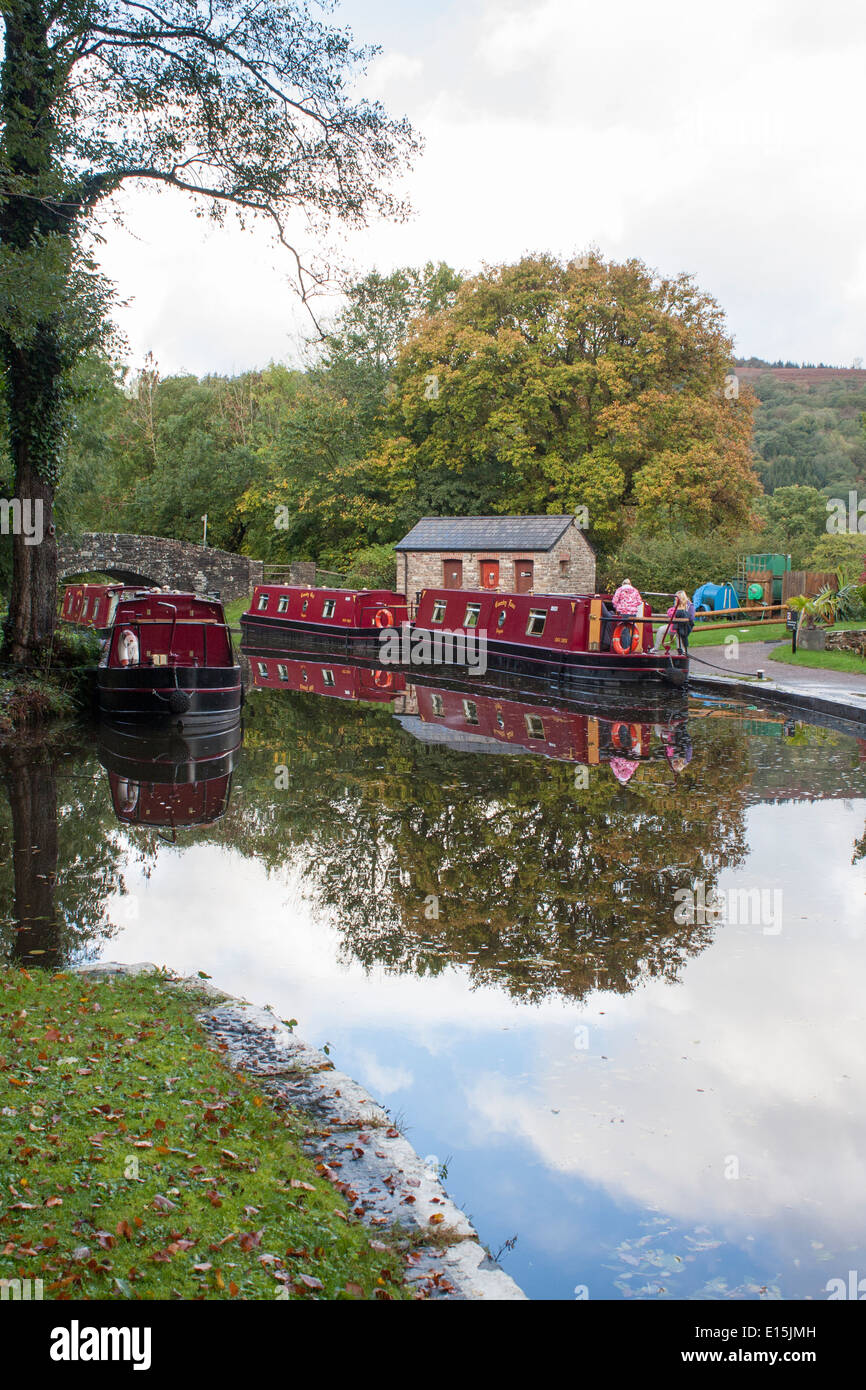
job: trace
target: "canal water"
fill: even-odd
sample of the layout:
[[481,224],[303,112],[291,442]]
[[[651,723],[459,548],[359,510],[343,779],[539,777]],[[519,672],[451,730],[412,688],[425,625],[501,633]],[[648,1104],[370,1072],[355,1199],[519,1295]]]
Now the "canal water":
[[191,751],[181,738],[144,756],[91,729],[16,745],[0,758],[0,953],[35,967],[100,958],[156,961],[184,974],[203,970],[229,991],[269,1005],[383,1102],[529,1297],[568,1299],[827,1299],[829,1280],[866,1275],[866,1051],[866,741],[764,711],[699,700],[657,711],[551,706],[529,697],[411,685],[380,672],[270,659],[253,663],[242,738]]

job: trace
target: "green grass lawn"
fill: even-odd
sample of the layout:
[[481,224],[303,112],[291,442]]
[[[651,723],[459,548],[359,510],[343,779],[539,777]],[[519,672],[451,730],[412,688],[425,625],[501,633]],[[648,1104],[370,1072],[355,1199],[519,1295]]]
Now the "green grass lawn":
[[224,610],[226,615],[226,619],[231,629],[236,632],[240,632],[240,617],[249,607],[251,597],[247,596],[224,604]]
[[385,1233],[377,1241],[299,1147],[306,1121],[295,1112],[281,1111],[223,1062],[195,1020],[203,1000],[171,986],[158,974],[95,982],[82,977],[2,968],[0,977],[0,1277],[42,1279],[45,1297],[137,1299],[409,1298],[398,1235]]
[[689,643],[690,647],[710,646],[723,646],[726,635],[736,635],[740,643],[751,643],[761,641],[771,641],[784,639],[786,635],[786,627],[784,622],[763,623],[743,628],[732,622],[724,628],[716,628],[710,631],[704,631],[702,624],[697,623],[690,636]]
[[793,655],[789,644],[775,650],[770,656],[771,661],[803,667],[819,669],[827,669],[859,674],[866,676],[866,660],[853,654],[842,652],[822,652],[799,650]]

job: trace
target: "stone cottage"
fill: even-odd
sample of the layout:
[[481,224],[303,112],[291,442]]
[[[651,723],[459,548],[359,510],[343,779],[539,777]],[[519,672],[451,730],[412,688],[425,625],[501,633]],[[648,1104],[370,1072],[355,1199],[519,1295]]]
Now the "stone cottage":
[[397,588],[414,603],[423,588],[487,589],[497,591],[532,593],[594,593],[596,582],[596,555],[574,515],[465,517],[424,517],[395,547],[397,554]]

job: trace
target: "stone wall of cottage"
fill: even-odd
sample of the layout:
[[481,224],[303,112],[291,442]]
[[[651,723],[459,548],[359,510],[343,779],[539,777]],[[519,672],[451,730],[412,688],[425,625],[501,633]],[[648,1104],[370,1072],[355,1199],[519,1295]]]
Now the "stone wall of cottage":
[[596,558],[582,531],[573,523],[550,551],[501,552],[496,550],[432,552],[397,552],[397,590],[405,593],[411,602],[423,588],[439,588],[444,586],[444,562],[449,559],[461,559],[463,566],[462,588],[481,589],[481,561],[494,560],[499,562],[499,592],[515,591],[515,566],[519,560],[532,560],[534,569],[533,593],[594,593],[596,588]]

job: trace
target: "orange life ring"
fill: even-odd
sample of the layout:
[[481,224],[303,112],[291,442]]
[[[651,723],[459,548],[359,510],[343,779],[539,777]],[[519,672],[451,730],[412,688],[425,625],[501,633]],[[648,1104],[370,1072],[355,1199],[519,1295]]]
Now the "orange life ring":
[[374,621],[377,628],[381,629],[395,626],[395,621],[394,616],[391,610],[383,607],[377,611]]
[[390,689],[393,685],[393,673],[382,669],[375,671],[374,678],[374,683],[378,688]]
[[[617,722],[613,727],[611,736],[612,742],[617,750],[624,753],[641,753],[641,733],[639,725],[632,723]],[[622,733],[626,729],[628,741],[624,742]]]
[[[622,656],[635,653],[640,649],[640,632],[637,625],[629,622],[620,622],[614,629],[611,645],[613,651]],[[627,648],[622,644],[621,635],[624,629],[630,630],[631,636],[630,644]]]

